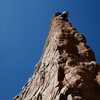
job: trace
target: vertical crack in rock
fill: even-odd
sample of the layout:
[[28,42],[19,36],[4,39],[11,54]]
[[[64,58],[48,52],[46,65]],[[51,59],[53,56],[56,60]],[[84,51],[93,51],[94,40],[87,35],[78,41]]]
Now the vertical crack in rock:
[[86,40],[84,36],[78,32],[77,32],[76,28],[74,28],[68,20],[68,12],[64,12],[62,13],[58,12],[53,15],[53,16],[51,20],[49,33],[44,47],[43,54],[39,62],[35,67],[33,76],[29,79],[25,86],[21,89],[23,90],[12,100],[100,100],[100,65],[96,62],[94,53],[86,43]]

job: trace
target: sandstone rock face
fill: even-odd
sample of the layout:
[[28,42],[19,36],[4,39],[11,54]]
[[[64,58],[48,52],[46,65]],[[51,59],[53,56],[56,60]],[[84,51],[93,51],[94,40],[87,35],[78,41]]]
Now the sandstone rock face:
[[65,16],[68,17],[66,14],[64,17],[63,17],[61,13],[58,13],[54,14],[51,20],[50,30],[48,36],[44,49],[43,54],[40,60],[36,66],[35,65],[35,70],[33,75],[22,89],[22,91],[12,100],[100,100],[100,64],[97,63],[95,59],[94,52],[89,48],[91,47],[87,46],[85,37],[81,34],[77,32],[75,28],[69,23],[67,18],[65,18]]

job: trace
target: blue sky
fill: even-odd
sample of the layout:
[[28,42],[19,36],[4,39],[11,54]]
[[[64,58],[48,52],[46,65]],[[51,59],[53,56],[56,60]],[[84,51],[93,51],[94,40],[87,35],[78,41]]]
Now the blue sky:
[[100,0],[0,0],[0,100],[10,100],[21,91],[22,86],[25,84],[28,79],[33,73],[35,64],[37,63],[42,54],[43,47],[48,34],[49,25],[51,17],[53,13],[59,11],[63,12],[63,11],[67,10],[71,13],[69,19],[73,26],[76,27],[77,31],[83,34],[84,34],[87,39],[87,44],[94,50],[96,57],[97,61],[100,62],[100,48],[99,44],[100,40]]

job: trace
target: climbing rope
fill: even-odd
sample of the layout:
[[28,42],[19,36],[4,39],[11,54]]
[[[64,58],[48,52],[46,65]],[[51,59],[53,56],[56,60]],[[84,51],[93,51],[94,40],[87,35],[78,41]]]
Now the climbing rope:
[[53,87],[50,94],[51,94],[50,100],[53,100],[53,96],[54,90],[54,84]]

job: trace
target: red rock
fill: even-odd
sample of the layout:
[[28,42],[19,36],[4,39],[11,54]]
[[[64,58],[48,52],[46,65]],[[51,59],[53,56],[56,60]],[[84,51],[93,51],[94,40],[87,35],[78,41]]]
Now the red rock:
[[79,33],[77,33],[76,29],[72,27],[72,26],[68,21],[63,19],[59,19],[60,13],[58,14],[57,12],[56,16],[54,15],[51,20],[50,30],[48,36],[44,49],[43,54],[39,62],[35,67],[35,71],[33,75],[26,84],[23,88],[22,91],[12,100],[100,100],[100,64],[99,64],[96,62],[94,52],[89,48],[91,47],[87,46],[85,37]]

